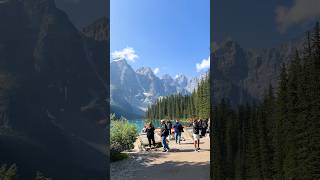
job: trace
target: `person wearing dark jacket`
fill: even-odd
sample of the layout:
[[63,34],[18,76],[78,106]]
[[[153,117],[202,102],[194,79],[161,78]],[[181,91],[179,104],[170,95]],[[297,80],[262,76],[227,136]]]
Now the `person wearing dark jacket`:
[[193,135],[194,143],[195,151],[198,151],[199,153],[200,147],[199,148],[200,141],[200,137],[201,121],[199,118],[198,120],[194,120],[193,123]]
[[155,142],[154,133],[155,129],[152,124],[153,123],[148,123],[147,127],[146,128],[146,132],[149,144],[150,149],[151,147],[151,140],[153,144],[153,147],[155,147]]
[[181,134],[183,131],[183,127],[179,122],[179,120],[176,120],[176,122],[174,126],[173,125],[174,129],[175,137],[176,144],[180,144],[181,138]]
[[169,147],[166,141],[167,136],[169,135],[168,128],[165,122],[165,120],[161,120],[161,140],[163,148],[163,152],[167,152],[169,151]]
[[167,122],[167,126],[169,131],[169,135],[171,135],[172,123],[169,119]]
[[201,135],[203,137],[205,137],[207,131],[208,125],[208,121],[206,118],[203,122],[202,120],[202,124]]

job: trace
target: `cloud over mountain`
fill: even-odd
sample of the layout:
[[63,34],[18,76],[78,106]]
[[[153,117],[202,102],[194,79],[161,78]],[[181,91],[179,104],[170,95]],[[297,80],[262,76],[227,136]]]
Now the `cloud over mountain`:
[[199,72],[206,69],[210,68],[210,57],[209,55],[208,59],[204,59],[200,62],[202,63],[197,63],[196,66],[197,72]]
[[134,49],[131,47],[128,47],[124,48],[124,49],[112,52],[112,59],[123,59],[133,62],[135,62],[139,57],[136,53]]
[[153,74],[157,74],[161,71],[160,70],[159,68],[155,68],[153,72],[155,73]]

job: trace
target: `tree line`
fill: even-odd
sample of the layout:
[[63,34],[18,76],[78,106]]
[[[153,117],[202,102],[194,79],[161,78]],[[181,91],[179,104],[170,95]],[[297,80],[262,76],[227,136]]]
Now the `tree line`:
[[213,107],[213,159],[213,163],[212,168],[214,179],[259,179],[263,180],[276,179],[274,180],[295,179],[320,179],[320,46],[319,23],[317,23],[314,29],[311,33],[307,33],[304,50],[300,53],[297,49],[295,54],[288,65],[282,65],[278,86],[276,90],[271,87],[265,92],[265,96],[262,102],[258,104],[246,104],[233,108],[227,100],[223,100]]
[[173,119],[177,118],[182,119],[195,118],[199,118],[208,119],[210,116],[210,93],[209,74],[205,74],[207,75],[198,83],[197,89],[192,92],[193,93],[188,95],[176,94],[164,97],[159,98],[155,103],[148,107],[145,115],[147,119],[161,119],[166,118]]

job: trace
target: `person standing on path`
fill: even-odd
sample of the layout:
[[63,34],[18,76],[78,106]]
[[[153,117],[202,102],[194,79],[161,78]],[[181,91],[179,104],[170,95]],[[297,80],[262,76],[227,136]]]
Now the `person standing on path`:
[[195,151],[198,151],[199,153],[200,147],[199,148],[200,143],[200,131],[201,127],[200,125],[201,121],[199,118],[198,120],[194,120],[193,123],[193,135],[194,143]]
[[171,132],[172,127],[172,123],[169,119],[167,122],[167,126],[169,131],[169,135],[173,134]]
[[176,144],[179,144],[180,145],[181,138],[181,134],[183,131],[183,126],[180,124],[178,119],[177,118],[175,125],[173,126],[174,128],[175,138]]
[[153,147],[155,147],[155,142],[154,133],[155,129],[152,124],[151,122],[147,124],[146,131],[147,136],[149,144],[150,150],[151,148],[151,140],[153,144]]
[[163,148],[163,152],[168,152],[170,148],[169,147],[166,141],[166,139],[169,134],[168,128],[165,122],[165,120],[161,120],[161,140]]

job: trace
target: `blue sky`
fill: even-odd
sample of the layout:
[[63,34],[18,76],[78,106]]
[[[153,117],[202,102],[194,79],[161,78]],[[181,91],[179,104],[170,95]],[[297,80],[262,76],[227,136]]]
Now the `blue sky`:
[[213,41],[218,42],[227,38],[231,38],[239,42],[242,47],[251,47],[255,48],[260,47],[273,47],[292,39],[302,35],[305,31],[309,30],[314,26],[315,22],[320,16],[320,0],[267,0],[263,1],[259,0],[214,0],[211,5],[212,21],[212,35]]
[[[190,77],[196,76],[205,71],[208,66],[208,61],[203,61],[209,57],[210,43],[210,0],[115,0],[111,0],[111,15],[110,19],[111,35],[110,41],[111,45],[111,53],[119,57],[127,57],[129,63],[135,69],[142,66],[154,69],[158,68],[159,70],[157,75],[160,76],[167,73],[173,76],[177,74],[184,74]],[[203,69],[198,73],[196,66],[197,62]],[[201,64],[202,61],[205,63]]]

